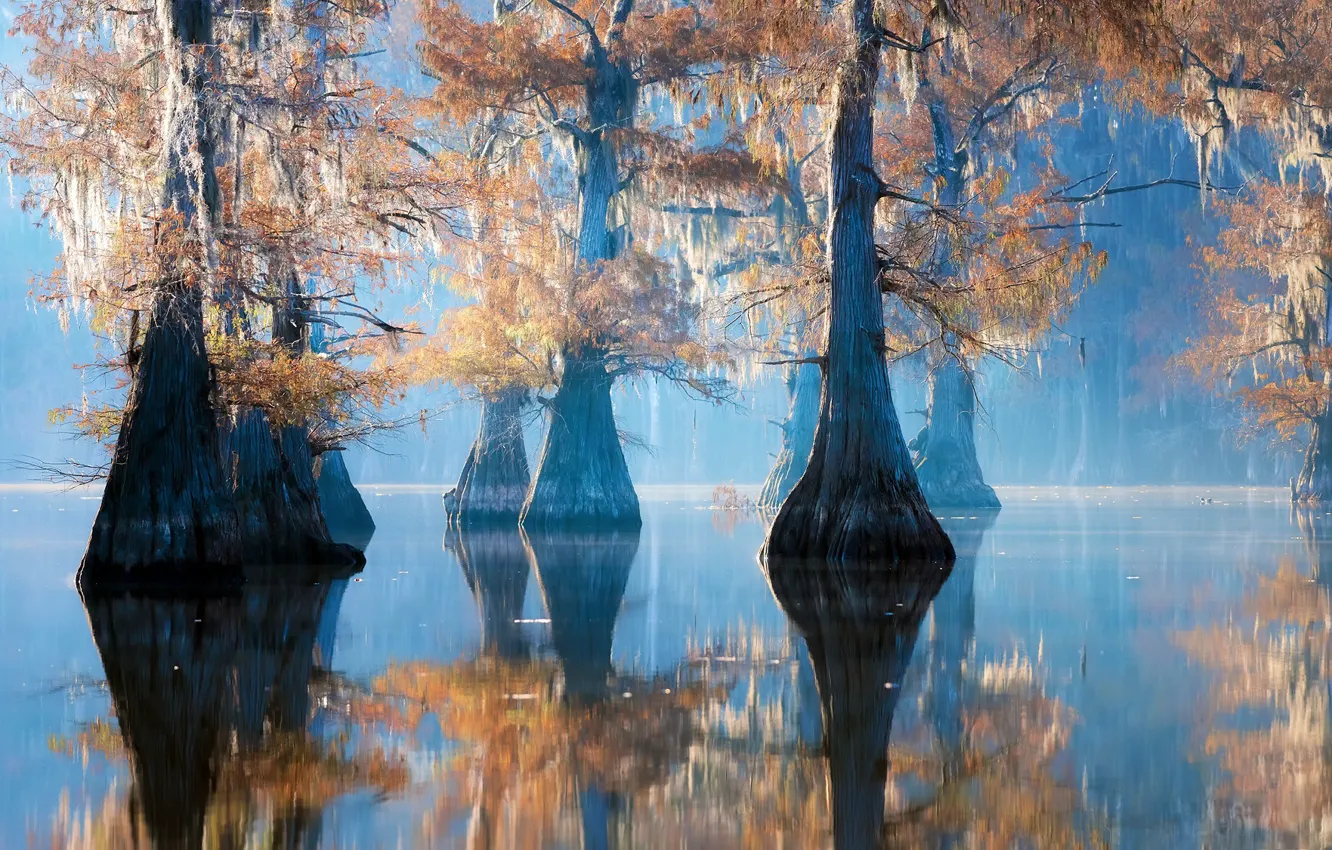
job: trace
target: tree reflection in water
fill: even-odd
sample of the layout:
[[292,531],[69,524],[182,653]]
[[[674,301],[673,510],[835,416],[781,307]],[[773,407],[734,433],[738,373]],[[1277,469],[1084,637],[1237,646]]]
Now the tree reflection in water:
[[[411,731],[431,714],[455,741],[466,745],[462,755],[445,765],[439,781],[448,791],[418,839],[423,846],[447,845],[464,818],[466,846],[473,848],[567,846],[595,848],[639,846],[632,836],[640,814],[634,805],[640,795],[663,784],[688,751],[692,715],[707,699],[706,686],[692,680],[686,667],[672,675],[647,678],[614,670],[611,642],[639,539],[638,532],[521,535],[487,531],[484,546],[466,529],[457,540],[460,562],[471,583],[483,626],[482,652],[477,659],[446,664],[415,663],[392,666],[372,689],[399,697],[390,729]],[[550,655],[495,651],[516,642],[492,640],[495,618],[516,619],[521,609],[521,594],[496,592],[500,576],[518,573],[509,556],[520,545],[537,577],[550,621]],[[502,616],[495,600],[506,599]]]
[[[517,533],[465,531],[449,541],[472,591],[482,628],[481,652],[467,661],[394,665],[369,690],[382,704],[366,711],[394,736],[437,724],[458,745],[438,769],[439,804],[414,839],[421,846],[506,847],[805,847],[952,846],[1065,848],[1104,845],[1076,790],[1055,780],[1053,762],[1067,739],[1069,714],[1040,691],[1037,668],[1021,657],[981,664],[974,651],[973,561],[991,519],[980,518],[955,531],[960,560],[935,609],[926,655],[929,672],[910,690],[906,673],[926,611],[948,574],[938,568],[872,570],[797,563],[768,564],[770,585],[793,625],[791,637],[771,637],[738,624],[719,640],[698,638],[680,666],[648,677],[612,664],[615,628],[638,543],[638,535],[552,534],[529,538]],[[537,580],[549,618],[549,642],[532,641],[512,626],[522,615],[526,571],[516,558],[521,551]],[[895,712],[907,706],[906,744],[888,749]]]
[[1332,843],[1332,729],[1328,684],[1332,669],[1332,530],[1327,513],[1295,506],[1291,518],[1303,537],[1306,563],[1302,568],[1295,557],[1281,557],[1275,576],[1259,578],[1227,622],[1179,634],[1178,642],[1192,657],[1214,669],[1217,678],[1204,709],[1205,753],[1221,770],[1213,785],[1204,838],[1209,846],[1327,847]]
[[95,815],[58,817],[51,845],[62,847],[149,847],[166,849],[317,846],[321,829],[320,809],[327,799],[357,788],[399,789],[406,784],[405,765],[378,752],[354,752],[340,743],[313,739],[308,733],[318,640],[332,631],[323,619],[334,577],[310,584],[250,584],[230,592],[194,593],[82,589],[91,630],[104,667],[117,727],[100,721],[77,740],[62,744],[73,751],[101,750],[107,757],[128,759],[132,783],[125,800],[112,795]]
[[528,654],[529,648],[520,625],[530,572],[530,560],[524,540],[515,530],[486,527],[457,528],[451,524],[445,539],[445,548],[455,554],[478,610],[483,654],[509,660],[518,660]]
[[889,738],[906,671],[923,618],[949,572],[937,565],[867,565],[769,559],[766,570],[775,596],[807,646],[821,702],[834,847],[843,850],[878,847],[883,826]]
[[[1053,763],[1068,737],[1069,715],[1040,689],[1038,668],[1020,657],[985,664],[976,654],[973,585],[976,553],[991,521],[977,518],[951,530],[960,556],[951,576],[939,567],[870,569],[787,562],[766,564],[769,583],[792,628],[787,636],[769,636],[738,623],[720,640],[695,639],[686,660],[649,676],[613,664],[613,637],[639,541],[637,533],[544,535],[465,528],[446,539],[468,583],[482,628],[480,650],[466,661],[394,664],[366,688],[327,672],[339,582],[300,587],[248,587],[236,594],[192,598],[86,594],[90,622],[105,662],[119,727],[97,724],[76,744],[129,757],[133,782],[128,798],[114,797],[86,827],[66,817],[56,845],[202,847],[302,846],[319,846],[324,802],[356,787],[398,792],[408,779],[399,751],[442,730],[451,742],[426,778],[435,810],[413,825],[412,846],[485,848],[778,847],[1073,847],[1102,845],[1077,791],[1055,781]],[[546,637],[520,625],[529,582],[534,576],[549,618]],[[328,719],[350,721],[359,751],[311,737],[310,728]],[[906,675],[932,598],[933,613],[915,677]],[[335,716],[310,704],[310,680],[341,707]]]
[[893,754],[896,808],[888,817],[887,839],[890,847],[955,847],[1100,848],[1108,845],[1101,817],[1087,806],[1080,789],[1059,777],[1058,758],[1067,745],[1073,719],[1067,707],[1045,694],[1038,666],[1019,654],[996,660],[979,658],[975,646],[975,574],[978,551],[998,515],[981,511],[975,516],[942,519],[958,556],[951,575],[934,601],[925,652],[919,729],[908,728]]

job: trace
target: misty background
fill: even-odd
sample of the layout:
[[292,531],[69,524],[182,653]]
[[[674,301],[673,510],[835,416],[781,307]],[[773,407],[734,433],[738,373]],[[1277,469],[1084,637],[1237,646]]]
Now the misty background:
[[[1058,330],[1026,354],[1020,368],[996,362],[983,363],[977,377],[980,406],[976,447],[988,481],[994,484],[1088,485],[1199,483],[1283,485],[1298,471],[1299,452],[1264,435],[1241,440],[1242,422],[1236,402],[1199,385],[1169,361],[1187,339],[1206,332],[1197,294],[1205,283],[1198,252],[1226,225],[1195,191],[1177,186],[1110,196],[1084,210],[1085,220],[1118,224],[1084,233],[1108,255],[1108,265]],[[103,462],[105,450],[50,418],[53,409],[115,399],[117,378],[96,369],[95,334],[80,314],[64,315],[34,298],[34,289],[57,262],[58,242],[17,204],[21,186],[0,186],[0,430],[0,482],[13,483],[43,479],[26,466],[34,462]],[[766,367],[756,381],[739,386],[735,398],[723,405],[693,400],[665,382],[649,379],[618,384],[614,397],[631,470],[637,484],[761,483],[778,449],[787,405],[781,367]],[[1058,164],[1072,181],[1113,168],[1125,183],[1167,178],[1198,179],[1195,141],[1175,123],[1122,112],[1101,102],[1094,88],[1056,134]],[[430,411],[425,423],[380,436],[371,445],[347,447],[346,461],[356,482],[453,485],[475,433],[479,408],[450,388],[417,388],[391,416],[415,419],[420,410]],[[421,268],[398,291],[382,295],[387,315],[407,315],[429,331],[456,298]],[[924,422],[926,365],[911,358],[892,367],[894,400],[908,440]],[[0,63],[22,67],[21,43],[0,36]],[[539,451],[542,425],[535,405],[529,421],[528,451]]]

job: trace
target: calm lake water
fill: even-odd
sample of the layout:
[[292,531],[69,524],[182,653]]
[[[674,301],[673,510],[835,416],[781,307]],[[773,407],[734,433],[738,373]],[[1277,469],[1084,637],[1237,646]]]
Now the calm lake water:
[[[765,530],[759,518],[708,509],[706,492],[647,491],[642,535],[540,539],[476,534],[448,540],[437,490],[365,489],[378,526],[359,576],[302,588],[257,588],[210,599],[79,597],[73,578],[97,503],[85,493],[0,490],[0,847],[123,847],[149,834],[168,847],[831,847],[833,807],[848,823],[872,812],[884,763],[863,753],[892,712],[885,801],[888,843],[895,846],[1323,847],[1332,844],[1331,515],[1295,513],[1276,490],[1000,489],[1006,508],[996,517],[947,517],[960,560],[936,597],[933,579],[830,587],[806,576],[769,582],[755,558]],[[823,729],[819,691],[831,702],[833,728]]]

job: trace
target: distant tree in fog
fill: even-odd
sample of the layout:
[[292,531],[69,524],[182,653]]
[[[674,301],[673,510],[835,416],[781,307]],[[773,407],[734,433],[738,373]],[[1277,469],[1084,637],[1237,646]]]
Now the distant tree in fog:
[[[697,100],[721,97],[717,82],[740,74],[732,66],[755,54],[755,31],[726,15],[724,4],[689,7],[622,0],[609,9],[584,3],[539,2],[520,7],[499,7],[494,22],[478,22],[453,2],[425,5],[420,60],[436,83],[432,116],[441,128],[468,128],[472,146],[496,189],[474,212],[470,238],[454,243],[450,280],[473,301],[447,318],[433,344],[440,377],[470,385],[492,397],[517,389],[554,390],[538,400],[548,411],[548,429],[521,517],[525,527],[582,523],[637,525],[642,521],[615,422],[610,393],[616,381],[645,373],[665,376],[702,396],[714,395],[721,386],[706,370],[721,363],[702,334],[693,276],[654,250],[643,220],[660,212],[661,198],[682,184],[730,186],[754,178],[734,140],[696,146],[687,111]],[[459,497],[468,496],[466,476]]]

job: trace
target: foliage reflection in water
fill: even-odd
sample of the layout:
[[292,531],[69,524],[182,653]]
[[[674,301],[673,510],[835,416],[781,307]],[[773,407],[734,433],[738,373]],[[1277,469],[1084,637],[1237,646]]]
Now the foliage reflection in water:
[[[952,570],[863,571],[753,560],[763,528],[754,517],[651,504],[645,529],[606,535],[427,529],[410,502],[387,525],[361,577],[296,586],[251,585],[233,594],[191,597],[85,593],[86,614],[109,700],[89,721],[49,724],[50,756],[31,763],[45,773],[82,762],[83,781],[26,819],[29,844],[56,847],[667,847],[898,847],[1319,846],[1326,843],[1328,705],[1329,552],[1325,515],[1265,507],[1266,498],[1206,510],[1167,500],[1144,509],[1141,492],[1067,492],[1060,504],[1009,507],[1003,514],[943,518],[959,556]],[[405,651],[377,643],[385,633],[454,628],[462,638],[414,638]],[[434,536],[433,556],[412,550],[429,530]],[[337,634],[342,671],[331,663]]]
[[364,787],[388,793],[405,788],[409,774],[401,759],[376,746],[350,747],[344,739],[322,735],[332,647],[328,640],[347,578],[336,578],[316,583],[285,585],[253,584],[231,593],[195,595],[174,591],[140,592],[82,590],[89,623],[105,672],[116,724],[98,720],[74,740],[55,742],[68,752],[95,750],[129,761],[131,780],[123,799],[111,794],[95,817],[58,817],[53,846],[194,848],[244,846],[257,827],[269,836],[272,846],[301,846],[319,839],[321,807],[327,800]]

